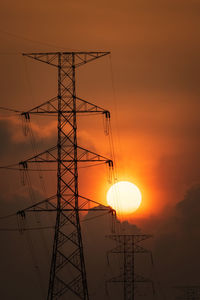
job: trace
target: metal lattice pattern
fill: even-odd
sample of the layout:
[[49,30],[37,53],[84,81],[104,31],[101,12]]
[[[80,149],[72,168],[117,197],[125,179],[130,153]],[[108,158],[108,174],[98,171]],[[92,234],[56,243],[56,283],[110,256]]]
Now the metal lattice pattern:
[[[55,195],[19,212],[19,215],[25,212],[37,211],[39,212],[52,210],[56,212],[56,222],[50,273],[48,293],[47,300],[53,300],[61,298],[65,293],[68,299],[77,298],[85,300],[89,299],[83,250],[83,246],[79,215],[79,210],[88,210],[85,206],[91,200],[79,195],[78,186],[78,163],[85,162],[94,162],[101,161],[107,163],[112,167],[112,161],[100,155],[81,147],[77,143],[77,113],[104,113],[106,117],[110,117],[109,112],[91,103],[76,96],[75,81],[75,69],[80,66],[108,54],[108,52],[58,52],[54,53],[39,53],[23,54],[23,55],[48,64],[57,68],[58,72],[58,95],[50,100],[26,112],[22,113],[27,121],[31,114],[53,114],[57,115],[57,125],[58,129],[57,140],[57,145],[20,163],[21,168],[24,170],[28,169],[29,164],[40,163],[54,163],[57,167],[57,191]],[[102,210],[111,210],[107,207],[103,207]]]
[[110,254],[123,254],[123,258],[124,264],[123,269],[123,273],[116,277],[114,277],[107,281],[107,283],[119,283],[123,284],[124,300],[135,300],[135,288],[138,283],[151,283],[154,292],[153,282],[149,279],[146,278],[141,275],[135,273],[135,253],[149,253],[152,259],[151,252],[143,247],[139,243],[153,236],[150,235],[144,235],[140,234],[138,235],[109,235],[108,237],[116,242],[117,246],[113,249],[108,252],[108,258]]
[[199,300],[200,298],[200,286],[179,286],[181,287],[176,287],[176,290],[177,288],[180,292],[182,294],[178,297],[176,297],[176,299],[185,300]]

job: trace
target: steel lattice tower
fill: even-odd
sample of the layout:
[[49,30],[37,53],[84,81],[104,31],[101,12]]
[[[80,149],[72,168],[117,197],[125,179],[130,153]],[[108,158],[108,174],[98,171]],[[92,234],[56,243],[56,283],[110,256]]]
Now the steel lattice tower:
[[[72,299],[77,298],[85,300],[89,299],[84,256],[79,212],[90,210],[106,210],[112,212],[114,211],[109,207],[103,206],[90,209],[85,207],[89,202],[98,203],[87,198],[79,194],[78,185],[78,164],[84,162],[106,162],[111,168],[113,165],[112,160],[95,153],[78,145],[77,140],[77,115],[83,113],[97,113],[104,114],[106,118],[110,118],[110,113],[102,108],[80,98],[76,94],[76,69],[81,66],[91,61],[109,54],[109,52],[55,52],[51,53],[29,53],[23,55],[57,68],[58,84],[58,92],[57,96],[46,102],[21,114],[29,122],[31,114],[50,115],[54,114],[57,118],[57,145],[45,151],[19,163],[21,169],[25,171],[28,170],[29,164],[40,163],[55,163],[57,166],[57,191],[55,195],[38,203],[18,212],[18,215],[23,218],[27,212],[56,212],[56,221],[50,272],[47,300],[64,299]],[[64,294],[68,298],[62,298]]]
[[200,298],[200,287],[199,285],[197,286],[186,286],[174,287],[177,289],[181,291],[183,295],[176,297],[176,299],[185,300],[199,300]]
[[108,252],[108,254],[123,254],[123,273],[116,277],[114,277],[108,280],[107,283],[119,283],[123,284],[123,300],[135,300],[135,289],[137,283],[151,283],[154,293],[154,286],[152,281],[146,278],[141,275],[135,273],[135,254],[140,253],[150,253],[152,261],[152,256],[150,251],[141,246],[140,243],[141,242],[152,237],[151,235],[139,234],[135,235],[112,235],[106,236],[113,240],[117,243],[116,247]]

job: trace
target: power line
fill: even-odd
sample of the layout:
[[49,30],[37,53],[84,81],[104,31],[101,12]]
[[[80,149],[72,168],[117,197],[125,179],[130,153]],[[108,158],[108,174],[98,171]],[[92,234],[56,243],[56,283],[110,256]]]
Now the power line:
[[[20,34],[15,34],[17,33],[10,32],[0,29],[0,33],[6,35],[10,36],[14,38],[22,40],[33,43],[38,44],[45,46],[54,47],[58,49],[66,49],[66,47],[60,46],[47,42],[37,40],[28,38],[27,37]],[[73,49],[69,49],[69,51],[78,51],[74,49]],[[4,53],[7,54],[11,54],[9,53]]]
[[[40,114],[43,115],[55,115],[57,118],[57,144],[53,147],[42,152],[38,153],[31,131],[32,144],[34,152],[34,156],[19,163],[19,165],[11,165],[0,167],[11,169],[19,168],[25,174],[32,203],[31,206],[18,212],[18,216],[23,220],[28,213],[56,212],[56,220],[54,228],[54,237],[47,300],[52,300],[57,299],[66,294],[69,299],[72,295],[83,300],[89,299],[82,239],[80,213],[82,211],[103,211],[109,213],[114,213],[112,209],[103,205],[95,208],[85,208],[89,203],[100,204],[79,194],[78,185],[78,171],[80,163],[90,163],[95,165],[106,164],[109,168],[113,169],[113,161],[103,156],[93,152],[80,146],[77,141],[77,115],[82,114],[91,114],[102,113],[106,118],[110,118],[110,113],[102,108],[76,96],[76,69],[81,66],[89,62],[109,54],[108,52],[52,52],[48,53],[30,53],[22,55],[57,68],[58,82],[58,92],[57,96],[46,102],[21,114],[24,119],[25,125],[30,125],[30,115]],[[51,197],[37,203],[35,203],[33,191],[30,180],[29,171],[35,169],[30,166],[46,163],[44,164],[54,163],[57,167],[57,189],[55,197]],[[83,222],[94,219],[93,217],[84,219]],[[40,172],[42,168],[36,169]],[[88,165],[87,167],[92,167],[92,165]]]
[[0,231],[14,231],[12,232],[16,231],[20,232],[20,231],[24,232],[22,231],[28,231],[43,230],[50,229],[54,229],[54,226],[45,226],[41,227],[24,227],[24,228],[20,230],[19,228],[12,228],[6,227],[8,228],[4,227],[6,228],[0,228]]
[[0,216],[1,221],[3,219],[5,219],[10,218],[16,216],[16,213],[12,213],[14,214],[10,214],[5,216]]
[[108,252],[108,260],[110,254],[119,254],[123,255],[123,271],[118,275],[108,280],[107,279],[107,283],[114,283],[123,284],[123,300],[135,300],[136,289],[138,284],[151,284],[154,294],[154,286],[152,280],[146,278],[139,274],[135,273],[135,255],[141,253],[139,254],[143,254],[147,253],[151,255],[151,262],[152,260],[152,255],[150,251],[144,248],[141,244],[141,242],[146,240],[152,237],[151,235],[142,234],[126,235],[112,235],[106,236],[116,242],[116,247]]
[[22,111],[17,110],[5,107],[0,107],[0,110],[8,111],[18,113],[22,113]]

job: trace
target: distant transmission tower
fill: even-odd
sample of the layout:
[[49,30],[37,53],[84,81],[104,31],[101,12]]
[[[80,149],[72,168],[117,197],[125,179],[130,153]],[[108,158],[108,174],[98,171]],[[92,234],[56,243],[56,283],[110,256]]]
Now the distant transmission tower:
[[[63,299],[74,299],[73,297],[85,300],[89,299],[88,287],[87,282],[79,212],[91,210],[97,211],[102,210],[106,210],[112,213],[114,211],[109,207],[104,206],[93,208],[84,208],[90,202],[97,205],[98,203],[87,198],[79,194],[78,185],[78,164],[85,162],[103,162],[107,163],[109,167],[113,168],[113,162],[109,159],[84,148],[78,145],[77,138],[77,114],[96,113],[104,114],[106,119],[110,119],[110,113],[102,108],[80,98],[76,94],[76,69],[81,66],[87,63],[109,54],[109,52],[55,52],[50,53],[36,53],[22,54],[25,56],[47,64],[57,69],[58,81],[58,93],[56,97],[34,108],[22,113],[26,121],[30,121],[30,114],[51,115],[57,116],[57,145],[26,160],[20,162],[20,166],[22,170],[26,171],[31,164],[38,163],[53,163],[57,164],[57,193],[53,196],[18,212],[18,215],[24,218],[26,212],[48,212],[52,211],[56,213],[56,220],[53,247],[49,280],[47,300]],[[66,294],[66,298],[62,297]]]
[[176,297],[176,299],[185,300],[199,300],[200,298],[200,285],[194,286],[182,286],[174,287],[179,290],[180,290],[181,294],[180,296]]
[[[123,300],[135,300],[135,293],[136,285],[138,284],[151,283],[154,293],[154,286],[151,280],[147,279],[142,276],[135,273],[135,254],[140,253],[152,253],[139,244],[141,242],[152,237],[151,235],[138,234],[136,235],[112,235],[106,236],[113,240],[117,243],[116,247],[108,252],[108,254],[123,254],[123,273],[116,277],[114,277],[108,280],[107,283],[119,283],[123,284]],[[151,258],[152,260],[152,255]]]

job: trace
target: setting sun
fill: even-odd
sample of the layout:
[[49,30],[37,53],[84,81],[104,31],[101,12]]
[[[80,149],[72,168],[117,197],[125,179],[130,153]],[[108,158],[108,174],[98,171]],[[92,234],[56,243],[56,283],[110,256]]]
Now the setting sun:
[[111,186],[107,193],[107,201],[108,205],[115,209],[118,212],[122,214],[128,214],[132,213],[138,209],[141,203],[142,197],[141,193],[137,186],[130,182],[126,181],[120,181]]

